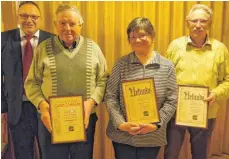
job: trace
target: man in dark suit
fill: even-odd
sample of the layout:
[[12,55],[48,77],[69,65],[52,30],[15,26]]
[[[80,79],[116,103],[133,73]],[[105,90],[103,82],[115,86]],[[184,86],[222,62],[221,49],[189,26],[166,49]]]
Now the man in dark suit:
[[34,137],[38,137],[37,118],[37,110],[27,98],[24,89],[24,81],[27,75],[31,62],[33,55],[33,50],[40,42],[54,35],[39,29],[39,25],[41,18],[40,10],[36,3],[26,1],[19,4],[17,19],[21,29],[16,29],[2,32],[1,37],[1,79],[2,77],[1,97],[2,113],[8,112],[8,121],[14,147],[16,159],[32,159],[34,154],[33,146],[34,144]]

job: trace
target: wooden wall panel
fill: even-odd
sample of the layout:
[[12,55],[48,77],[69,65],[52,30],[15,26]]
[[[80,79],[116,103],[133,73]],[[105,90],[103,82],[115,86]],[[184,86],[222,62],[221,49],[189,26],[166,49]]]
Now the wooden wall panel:
[[[42,19],[41,28],[50,32],[57,33],[53,23],[55,19],[55,11],[59,4],[66,3],[76,5],[81,12],[85,22],[82,31],[82,35],[90,38],[97,42],[101,48],[107,60],[109,71],[111,70],[115,61],[124,55],[128,54],[131,50],[127,39],[126,30],[127,26],[132,19],[136,17],[143,16],[149,18],[154,26],[156,33],[156,37],[154,41],[154,48],[163,55],[172,40],[189,33],[185,23],[186,17],[189,11],[194,4],[199,3],[205,4],[213,9],[213,23],[209,33],[209,35],[221,41],[229,48],[229,1],[203,1],[199,2],[195,1],[132,1],[66,1],[63,2],[59,1],[50,2],[52,1],[37,1],[38,5],[40,6]],[[224,153],[229,154],[229,103],[227,106],[223,106],[220,108],[215,131],[211,140],[212,144],[209,150],[209,155],[220,155]],[[110,139],[107,138],[105,133],[108,120],[108,116],[105,105],[99,105],[97,112],[99,119],[96,129],[94,159],[114,159],[114,154]],[[16,16],[17,6],[17,2],[13,1],[8,1],[6,2],[1,2],[1,31],[12,29],[17,27]],[[180,159],[190,159],[191,157],[190,151],[189,136],[187,135],[180,155]],[[163,148],[158,158],[163,159]]]

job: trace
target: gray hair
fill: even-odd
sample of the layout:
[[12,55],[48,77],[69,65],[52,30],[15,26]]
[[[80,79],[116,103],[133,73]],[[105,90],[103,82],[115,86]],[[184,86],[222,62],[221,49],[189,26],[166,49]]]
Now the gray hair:
[[148,34],[153,36],[154,38],[155,34],[154,28],[153,26],[149,20],[150,19],[142,17],[138,17],[134,19],[133,19],[128,26],[127,31],[128,40],[130,39],[130,35],[129,34],[134,31],[141,29],[145,30]]
[[196,10],[200,9],[206,12],[209,16],[210,17],[209,20],[212,21],[213,12],[212,11],[209,7],[203,4],[195,4],[191,9],[187,17],[186,16],[186,20],[189,20],[191,13],[195,11]]
[[79,21],[79,25],[82,25],[84,22],[83,18],[80,12],[74,5],[67,4],[63,4],[59,6],[56,11],[56,16],[61,12],[68,10],[73,11],[78,15]]

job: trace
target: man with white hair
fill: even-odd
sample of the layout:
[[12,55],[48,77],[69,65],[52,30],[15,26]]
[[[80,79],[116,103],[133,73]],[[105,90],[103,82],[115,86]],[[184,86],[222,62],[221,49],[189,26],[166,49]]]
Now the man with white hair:
[[[95,106],[101,102],[103,98],[105,86],[108,74],[106,61],[98,45],[93,41],[80,35],[80,33],[83,23],[83,19],[80,13],[75,6],[63,4],[56,11],[56,19],[54,23],[57,30],[58,35],[43,42],[35,51],[35,56],[31,66],[31,68],[25,84],[26,92],[28,97],[41,113],[41,117],[38,122],[39,126],[39,138],[41,146],[42,154],[43,159],[69,159],[92,159],[93,153],[94,136],[97,117],[95,111]],[[51,133],[52,129],[49,110],[49,96],[60,96],[77,95],[79,94],[83,95],[86,100],[84,102],[84,116],[87,142],[81,142],[58,144],[51,144]]]
[[221,105],[225,104],[226,99],[229,97],[229,56],[228,51],[225,45],[217,40],[209,37],[208,32],[212,22],[212,10],[203,4],[197,4],[193,6],[186,19],[186,23],[189,30],[189,35],[181,37],[172,41],[167,50],[167,58],[171,60],[175,65],[177,77],[177,81],[179,85],[195,85],[207,87],[209,88],[209,96],[203,101],[209,102],[208,113],[208,125],[207,129],[185,126],[176,126],[174,117],[168,126],[168,135],[167,133],[168,144],[165,150],[165,159],[178,159],[180,150],[183,143],[186,129],[190,134],[190,138],[192,158],[195,159],[207,159],[207,151],[208,141],[213,131],[218,110]]

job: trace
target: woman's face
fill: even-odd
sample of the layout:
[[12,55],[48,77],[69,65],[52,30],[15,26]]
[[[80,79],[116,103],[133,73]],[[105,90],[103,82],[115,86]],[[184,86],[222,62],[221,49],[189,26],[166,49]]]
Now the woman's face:
[[130,32],[129,37],[129,42],[131,46],[131,47],[135,53],[143,53],[145,54],[149,53],[150,50],[152,46],[153,42],[153,38],[154,38],[153,36],[148,34],[145,30],[141,29],[137,30],[132,32]]

